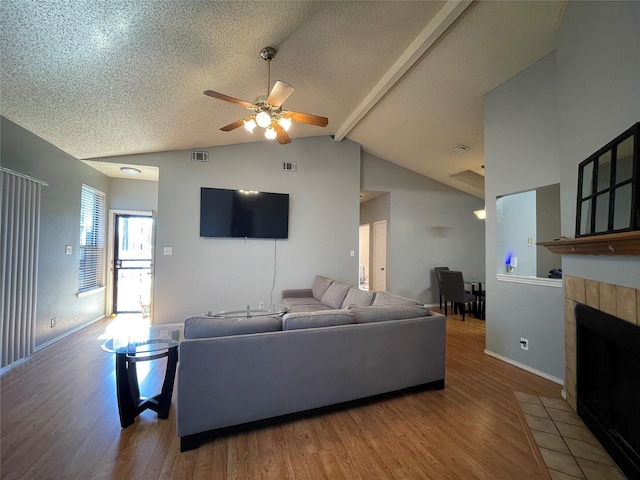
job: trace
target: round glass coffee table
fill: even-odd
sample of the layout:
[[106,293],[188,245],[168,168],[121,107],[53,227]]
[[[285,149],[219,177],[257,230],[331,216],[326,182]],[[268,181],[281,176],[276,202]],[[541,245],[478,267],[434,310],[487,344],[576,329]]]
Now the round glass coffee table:
[[[159,330],[151,329],[144,334],[133,337],[124,336],[108,339],[102,344],[102,349],[115,355],[115,363],[117,398],[121,427],[125,428],[134,423],[136,416],[148,409],[155,411],[160,419],[168,419],[178,358],[179,330]],[[136,366],[137,362],[150,361],[167,357],[167,364],[161,392],[152,398],[141,398],[140,394]]]

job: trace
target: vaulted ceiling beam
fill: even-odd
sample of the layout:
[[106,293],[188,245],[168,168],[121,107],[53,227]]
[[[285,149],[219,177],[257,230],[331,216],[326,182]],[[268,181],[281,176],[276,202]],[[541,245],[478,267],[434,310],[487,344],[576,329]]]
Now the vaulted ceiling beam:
[[456,1],[448,1],[444,6],[427,25],[389,70],[385,74],[337,131],[334,137],[336,141],[342,141],[359,122],[423,55],[464,11],[472,2],[472,0],[458,0]]

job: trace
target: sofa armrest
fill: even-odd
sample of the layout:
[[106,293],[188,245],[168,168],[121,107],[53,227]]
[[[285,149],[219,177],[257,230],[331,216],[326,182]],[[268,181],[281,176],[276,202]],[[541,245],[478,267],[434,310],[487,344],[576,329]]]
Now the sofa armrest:
[[313,297],[312,289],[291,289],[289,290],[284,290],[282,293],[282,298],[302,298]]

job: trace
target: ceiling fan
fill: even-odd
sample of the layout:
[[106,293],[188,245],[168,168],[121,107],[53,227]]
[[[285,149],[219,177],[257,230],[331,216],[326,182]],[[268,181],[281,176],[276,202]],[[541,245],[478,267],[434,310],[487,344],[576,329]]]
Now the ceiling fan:
[[[294,89],[291,85],[277,80],[269,94],[256,97],[252,103],[248,102],[210,90],[203,91],[205,95],[244,107],[255,112],[251,115],[247,116],[221,128],[222,131],[231,131],[244,125],[245,129],[252,133],[257,125],[265,129],[265,138],[270,139],[276,138],[280,144],[287,144],[291,142],[290,138],[287,133],[292,121],[316,126],[325,127],[328,123],[328,118],[299,112],[283,110],[282,105],[286,99],[290,96]],[[276,51],[273,47],[266,47],[261,50],[260,55],[268,63],[267,91],[269,91],[270,83],[270,62],[275,57]]]

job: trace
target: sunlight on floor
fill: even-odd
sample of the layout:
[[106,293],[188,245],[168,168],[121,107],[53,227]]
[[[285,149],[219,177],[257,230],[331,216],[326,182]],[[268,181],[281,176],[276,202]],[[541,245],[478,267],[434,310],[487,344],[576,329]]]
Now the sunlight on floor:
[[120,314],[113,318],[105,330],[103,334],[99,336],[99,340],[106,340],[112,338],[117,338],[122,339],[126,343],[127,339],[131,338],[133,340],[140,338],[146,338],[147,335],[151,326],[149,317],[144,318],[140,313],[134,313],[130,314]]

